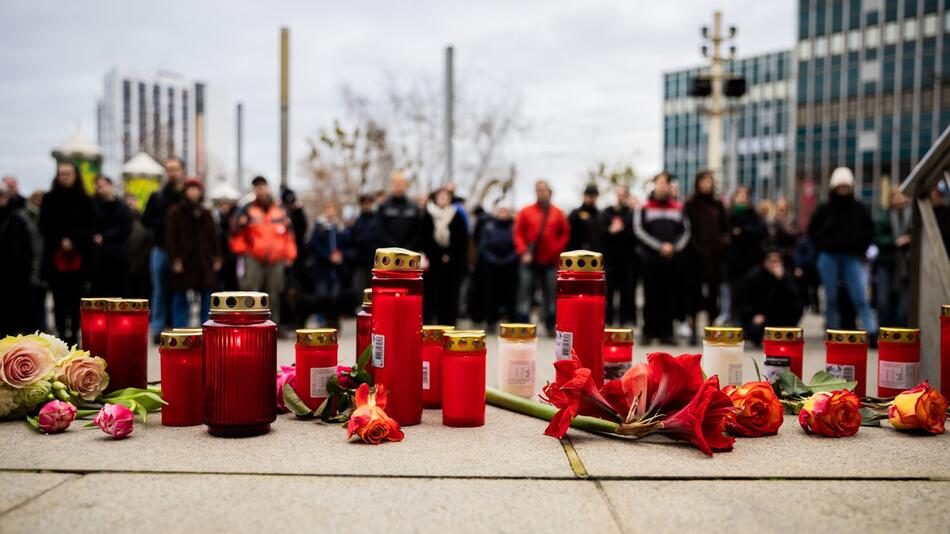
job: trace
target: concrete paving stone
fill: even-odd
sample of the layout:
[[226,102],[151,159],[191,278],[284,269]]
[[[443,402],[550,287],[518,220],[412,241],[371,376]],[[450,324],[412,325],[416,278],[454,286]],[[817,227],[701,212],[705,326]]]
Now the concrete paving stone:
[[626,532],[676,533],[683,532],[733,533],[738,532],[806,532],[867,533],[884,532],[920,533],[947,532],[950,519],[946,504],[950,498],[950,482],[884,481],[609,481],[601,483]]
[[358,533],[375,532],[539,532],[559,530],[570,532],[619,532],[605,501],[592,482],[578,481],[503,480],[471,479],[408,479],[286,476],[129,474],[94,474],[45,495],[0,518],[0,532],[123,532],[133,529],[143,532],[258,532],[262,531]]
[[6,472],[0,471],[0,515],[38,495],[66,481],[77,477],[77,475],[56,473],[24,472]]

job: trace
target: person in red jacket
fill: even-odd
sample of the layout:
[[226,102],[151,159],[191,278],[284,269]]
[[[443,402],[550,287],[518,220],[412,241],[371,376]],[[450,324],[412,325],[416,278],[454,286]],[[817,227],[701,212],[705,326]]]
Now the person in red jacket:
[[293,263],[298,254],[293,227],[284,208],[276,202],[266,179],[260,175],[252,181],[256,198],[244,207],[238,215],[236,227],[230,242],[231,251],[236,255],[244,257],[244,274],[240,282],[241,289],[245,291],[263,291],[269,294],[272,319],[280,325],[280,297],[284,288],[285,269]]
[[521,322],[528,322],[535,291],[540,287],[542,294],[542,311],[548,335],[553,337],[555,321],[555,270],[560,255],[564,250],[570,238],[570,229],[567,219],[562,211],[551,202],[552,192],[549,184],[544,180],[537,180],[535,187],[537,202],[522,209],[517,215],[514,227],[514,242],[515,248],[521,259],[518,306],[517,314]]

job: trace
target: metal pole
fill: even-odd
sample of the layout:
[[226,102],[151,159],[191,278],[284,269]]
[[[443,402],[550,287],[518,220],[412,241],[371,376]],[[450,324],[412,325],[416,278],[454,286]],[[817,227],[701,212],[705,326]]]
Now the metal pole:
[[453,148],[454,126],[454,81],[453,76],[454,50],[452,46],[448,46],[445,50],[445,118],[444,131],[445,153],[445,168],[443,184],[447,183],[453,179]]
[[289,29],[285,27],[281,28],[280,45],[280,182],[282,186],[287,186],[288,152],[288,136],[289,128],[288,124],[289,114],[288,96],[289,90],[289,65],[288,61],[289,51]]
[[723,40],[721,20],[721,11],[715,11],[711,38],[712,44],[712,54],[710,70],[711,94],[709,102],[707,130],[707,168],[713,172],[717,179],[721,179],[722,174],[722,126],[723,104],[723,72],[721,50],[721,44]]
[[238,191],[243,191],[244,187],[243,154],[243,104],[239,102],[236,108],[236,168],[237,184],[236,184]]

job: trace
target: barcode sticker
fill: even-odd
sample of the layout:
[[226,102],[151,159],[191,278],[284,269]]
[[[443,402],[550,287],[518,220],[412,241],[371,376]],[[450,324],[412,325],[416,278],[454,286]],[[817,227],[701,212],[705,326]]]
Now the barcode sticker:
[[728,366],[728,384],[731,385],[742,386],[742,367],[743,367],[741,363],[730,363]]
[[513,386],[534,385],[535,380],[536,364],[535,360],[509,360],[507,372],[507,384]]
[[913,387],[917,384],[918,378],[919,364],[915,362],[899,362],[879,360],[879,385],[886,388],[903,389],[909,389]]
[[851,365],[827,364],[826,367],[826,372],[837,378],[843,379],[849,381],[855,381],[855,366]]
[[766,355],[762,371],[762,373],[768,383],[772,383],[778,380],[783,372],[790,369],[791,362],[791,358],[786,356],[772,356]]
[[381,334],[372,334],[372,366],[375,368],[384,368],[385,353],[385,337]]
[[573,347],[573,332],[568,332],[556,331],[556,360],[564,360],[571,359],[571,354]]
[[605,381],[616,380],[621,378],[632,366],[632,362],[604,362],[604,377]]
[[327,396],[327,386],[326,386],[328,379],[336,374],[336,367],[310,368],[310,396],[317,398]]
[[422,386],[423,390],[430,390],[430,361],[422,361]]

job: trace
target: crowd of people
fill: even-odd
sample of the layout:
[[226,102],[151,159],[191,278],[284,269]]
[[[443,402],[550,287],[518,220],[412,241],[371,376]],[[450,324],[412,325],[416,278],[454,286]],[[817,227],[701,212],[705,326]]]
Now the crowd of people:
[[[689,197],[680,200],[676,180],[665,171],[655,175],[649,195],[642,201],[620,184],[602,210],[597,186],[586,187],[580,206],[567,213],[553,203],[551,185],[543,179],[535,183],[535,201],[516,212],[501,204],[489,211],[466,205],[450,184],[420,197],[410,197],[408,179],[394,174],[387,194],[364,194],[358,200],[358,213],[345,220],[336,202],[325,202],[311,223],[293,191],[282,187],[276,195],[265,177],[254,177],[252,199],[206,198],[203,181],[187,177],[181,159],[165,160],[165,181],[139,212],[137,199],[119,194],[111,178],[98,176],[93,196],[88,195],[74,163],[60,162],[49,190],[22,197],[15,179],[7,176],[0,187],[0,273],[12,304],[0,308],[0,334],[51,330],[72,344],[79,334],[79,302],[82,295],[149,298],[152,336],[169,327],[185,327],[208,319],[210,292],[237,289],[269,292],[273,319],[290,330],[313,321],[335,327],[356,309],[361,291],[370,285],[373,255],[377,247],[402,247],[424,253],[424,322],[454,325],[462,314],[491,330],[501,320],[530,321],[535,315],[550,336],[555,328],[556,265],[562,251],[583,249],[604,253],[608,325],[640,326],[640,343],[696,344],[702,324],[740,324],[751,341],[760,342],[765,327],[798,325],[805,307],[824,310],[828,328],[861,326],[873,334],[879,322],[900,327],[907,322],[908,256],[911,220],[908,200],[896,191],[876,222],[855,193],[853,173],[840,167],[830,176],[828,198],[806,221],[796,221],[786,200],[753,202],[748,188],[739,187],[725,200],[719,195],[714,174],[701,170]],[[47,294],[51,294],[54,324],[47,324]]]

